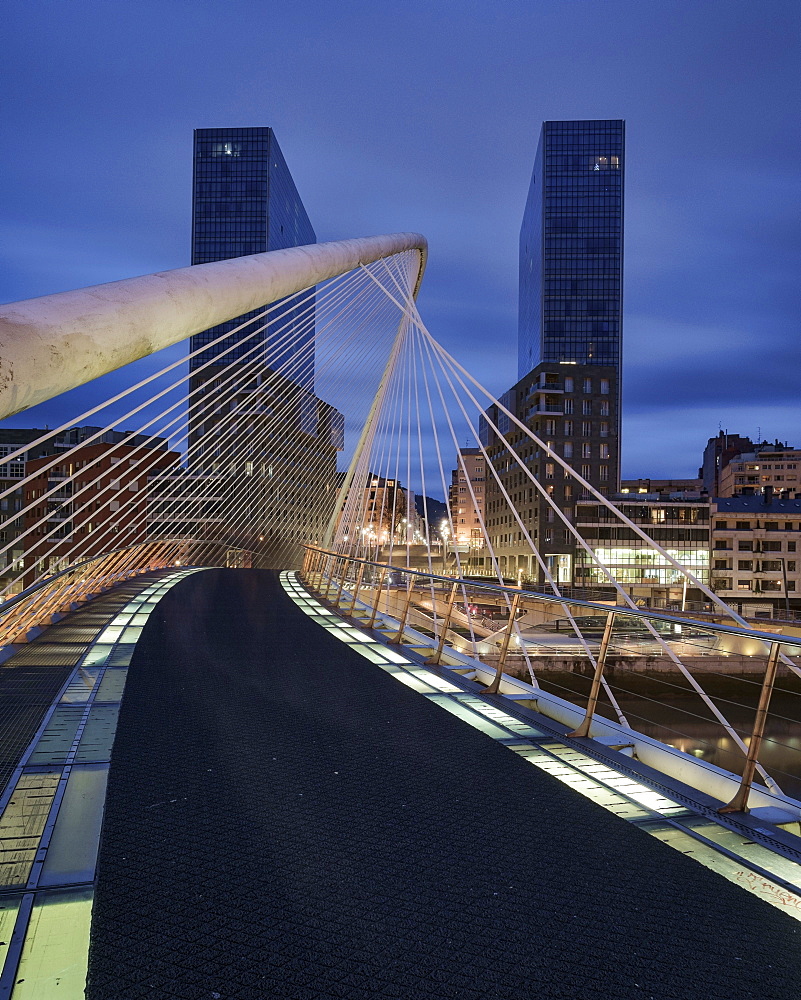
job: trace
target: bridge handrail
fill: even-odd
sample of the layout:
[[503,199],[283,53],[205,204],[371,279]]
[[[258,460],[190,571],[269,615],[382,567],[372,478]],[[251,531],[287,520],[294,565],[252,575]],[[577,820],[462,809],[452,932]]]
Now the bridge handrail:
[[711,623],[701,620],[679,617],[675,613],[665,614],[649,609],[634,609],[626,605],[612,605],[524,590],[514,587],[470,579],[441,575],[395,564],[378,562],[329,549],[306,544],[305,549],[338,559],[346,559],[353,562],[442,582],[450,586],[455,583],[473,589],[477,588],[512,598],[517,595],[519,599],[529,599],[559,605],[584,608],[596,611],[599,616],[608,614],[611,610],[617,615],[639,618],[695,628],[715,633],[720,632],[742,638],[749,638],[770,644],[777,643],[801,647],[801,636],[768,632],[720,623]]
[[[324,597],[330,599],[331,586],[338,568],[338,591],[332,605],[339,607],[350,563],[360,566],[352,596],[351,615],[354,611],[365,565],[381,570],[369,627],[373,627],[381,600],[381,594],[390,571],[407,575],[407,594],[401,611],[394,611],[391,616],[393,630],[398,619],[397,631],[390,643],[401,643],[406,632],[414,588],[411,580],[438,581],[451,586],[445,613],[440,623],[438,643],[434,624],[434,642],[438,648],[426,662],[439,665],[458,590],[466,588],[504,596],[509,602],[508,623],[492,637],[501,644],[494,678],[483,694],[494,695],[499,693],[508,652],[520,605],[524,599],[562,606],[575,625],[575,619],[567,609],[567,605],[595,611],[605,626],[597,655],[592,657],[594,666],[591,688],[581,724],[565,735],[575,738],[592,738],[601,686],[612,699],[604,673],[614,625],[618,615],[685,626],[703,631],[757,640],[766,646],[767,659],[749,742],[744,742],[679,659],[671,657],[746,756],[743,771],[734,797],[719,809],[720,813],[745,812],[757,772],[772,792],[797,808],[798,802],[786,796],[760,763],[760,750],[764,738],[770,701],[776,680],[782,646],[800,646],[801,637],[668,616],[627,606],[616,606],[528,592],[504,585],[444,576],[423,570],[380,562],[337,550],[307,544],[302,575],[312,588],[321,591],[322,581],[328,579]],[[798,674],[798,667],[786,657],[784,662]],[[582,641],[588,656],[590,648]],[[437,606],[432,598],[435,615]]]
[[[161,568],[184,556],[187,545],[190,553],[218,547],[227,551],[252,555],[249,550],[230,545],[219,539],[202,539],[184,536],[167,536],[162,538],[150,538],[88,558],[40,579],[0,605],[0,648],[24,641],[24,637],[33,627],[50,623],[52,614],[69,605],[86,599],[98,590],[147,570]],[[140,552],[143,558],[136,559],[136,552]]]

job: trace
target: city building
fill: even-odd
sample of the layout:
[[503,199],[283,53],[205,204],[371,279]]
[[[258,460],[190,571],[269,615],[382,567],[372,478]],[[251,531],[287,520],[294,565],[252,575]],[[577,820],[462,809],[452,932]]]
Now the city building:
[[[190,535],[218,540],[253,553],[254,566],[275,567],[297,564],[302,558],[302,542],[321,538],[334,509],[337,490],[337,454],[344,446],[344,415],[298,383],[267,368],[241,377],[235,389],[197,428],[203,450],[202,471],[196,464],[151,485],[148,519],[152,535]],[[210,395],[214,395],[221,370],[214,365],[199,375]],[[223,514],[222,496],[238,495],[239,506]]]
[[[575,542],[566,525],[518,463],[511,458],[509,448],[514,448],[530,472],[569,522],[573,522],[576,502],[585,496],[586,491],[562,465],[537,446],[497,405],[492,405],[480,419],[480,437],[497,476],[487,474],[485,515],[489,537],[505,578],[544,584],[546,577],[530,548],[526,532],[538,549],[549,572],[557,582],[569,584],[573,581]],[[618,417],[617,367],[541,362],[503,396],[500,402],[602,494],[617,493],[618,439],[616,432]]]
[[801,469],[801,451],[777,441],[773,444],[763,443],[755,447],[753,451],[735,455],[720,472],[718,496],[723,497],[746,496],[767,493],[795,495],[801,488],[799,473]]
[[355,504],[351,503],[346,509],[347,518],[342,525],[342,533],[346,540],[361,543],[369,546],[393,544],[397,542],[405,542],[408,537],[410,518],[413,532],[418,518],[415,508],[414,494],[403,487],[399,480],[372,474],[368,477],[362,496],[357,495]]
[[683,479],[679,478],[663,479],[640,478],[635,480],[621,480],[620,489],[621,494],[680,494],[695,493],[700,497],[704,489],[702,479]]
[[699,469],[699,476],[702,480],[704,488],[710,496],[720,496],[720,477],[722,472],[731,460],[739,454],[753,451],[755,446],[750,438],[744,437],[721,430],[716,437],[709,439],[703,453],[702,465]]
[[[194,133],[192,232],[192,265],[316,243],[316,236],[272,129],[268,127],[197,129]],[[311,323],[297,324],[302,308],[294,307],[282,313],[280,324],[296,322],[298,327],[289,346],[271,352],[268,344],[275,325],[269,326],[261,336],[266,346],[263,361],[274,368],[283,367],[283,371],[312,391],[314,386],[314,331]],[[246,346],[236,346],[241,336],[234,335],[190,360],[192,371],[232,347],[219,361],[223,364],[235,364],[254,343],[251,339]],[[191,348],[193,352],[263,311],[259,309],[191,337]]]
[[[0,428],[0,544],[0,589],[6,598],[22,589],[19,574],[24,565],[26,550],[26,537],[20,538],[24,529],[24,516],[20,516],[29,501],[25,501],[24,488],[19,485],[31,469],[28,464],[38,459],[61,454],[98,434],[96,443],[111,445],[126,440],[132,445],[153,448],[165,448],[164,438],[136,435],[89,426],[77,426],[52,434],[45,428]],[[11,455],[17,455],[12,461],[1,461]]]
[[[542,125],[520,236],[519,277],[518,379],[522,379],[541,362],[564,362],[620,368],[622,359],[623,233],[625,154],[625,122],[621,120],[546,121]],[[615,411],[620,415],[620,380],[618,376]],[[619,423],[614,434],[619,438]]]
[[743,616],[780,617],[788,611],[801,611],[801,498],[781,498],[766,494],[715,498],[712,502],[712,561],[711,588]]
[[457,460],[457,468],[452,471],[449,501],[453,528],[452,543],[461,552],[480,557],[485,545],[484,533],[481,526],[484,522],[486,479],[486,466],[483,454],[479,448],[460,448]]
[[[596,501],[580,500],[575,509],[576,528],[593,553],[632,597],[654,605],[663,605],[670,602],[694,602],[707,600],[698,588],[685,588],[685,576],[612,512]],[[710,504],[707,498],[674,498],[653,494],[637,495],[636,500],[624,495],[612,498],[619,510],[705,585],[709,585],[710,536]],[[606,574],[586,550],[579,546],[576,550],[574,584],[595,591],[611,587]]]
[[[547,121],[542,126],[520,233],[519,258],[518,380],[500,401],[531,429],[551,444],[593,487],[606,494],[619,490],[620,374],[622,355],[623,231],[625,155],[625,123],[621,120]],[[562,584],[573,581],[574,544],[562,520],[509,458],[507,446],[522,447],[528,467],[556,501],[565,517],[571,520],[581,492],[559,464],[548,460],[519,433],[497,407],[491,407],[481,425],[493,464],[503,484],[488,483],[486,513],[491,541],[505,577],[544,583],[546,578],[525,536],[531,537],[552,576]],[[499,423],[499,433],[493,433],[489,423]]]
[[53,456],[42,456],[26,463],[25,508],[31,507],[24,515],[24,586],[31,585],[42,573],[55,573],[78,561],[145,541],[148,536],[146,514],[149,479],[175,468],[181,459],[179,454],[161,447],[142,448],[135,445],[101,442],[84,445],[64,456],[63,463],[48,467]]
[[[247,329],[201,351],[206,346],[264,310],[256,310],[191,337],[191,350],[201,352],[191,359],[188,477],[158,488],[186,497],[179,523],[199,524],[224,535],[229,544],[247,546],[257,553],[256,566],[284,566],[299,561],[302,541],[317,537],[333,511],[336,491],[336,454],[344,445],[344,421],[341,414],[314,394],[315,374],[314,300],[302,303],[282,301],[271,306],[271,319],[256,337],[245,340]],[[315,243],[315,233],[271,127],[199,129],[194,133],[192,264],[198,264]],[[215,498],[220,494],[220,477],[244,477],[241,486],[247,499],[234,519],[220,525]],[[163,505],[155,504],[152,511],[154,529]],[[217,401],[224,384],[229,402],[223,405]],[[310,496],[321,500],[317,505],[307,503]]]

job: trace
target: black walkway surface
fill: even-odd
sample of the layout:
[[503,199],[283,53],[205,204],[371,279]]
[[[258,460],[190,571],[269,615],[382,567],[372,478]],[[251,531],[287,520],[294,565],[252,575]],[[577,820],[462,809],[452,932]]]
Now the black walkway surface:
[[132,663],[114,750],[93,922],[88,999],[189,998],[322,1000],[326,998],[637,998],[797,1000],[801,969],[800,924],[591,802],[394,680],[314,624],[284,596],[273,573],[217,570],[191,576],[170,592],[147,624]]

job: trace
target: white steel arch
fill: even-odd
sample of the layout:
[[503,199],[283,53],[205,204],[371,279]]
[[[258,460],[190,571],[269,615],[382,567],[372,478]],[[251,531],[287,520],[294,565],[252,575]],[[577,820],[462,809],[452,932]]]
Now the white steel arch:
[[0,307],[0,420],[209,328],[364,265],[408,251],[419,252],[419,268],[413,291],[416,296],[426,263],[427,241],[421,234],[403,233],[304,246],[187,267],[12,303]]

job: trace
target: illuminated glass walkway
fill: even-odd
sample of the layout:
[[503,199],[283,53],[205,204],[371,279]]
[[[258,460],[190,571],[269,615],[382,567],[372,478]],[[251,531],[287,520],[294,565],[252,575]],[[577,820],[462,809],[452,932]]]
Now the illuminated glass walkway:
[[19,649],[0,666],[1,771],[0,776],[0,996],[20,1000],[45,1000],[52,996],[82,998],[85,985],[94,878],[109,766],[120,705],[133,652],[142,629],[164,594],[192,569],[150,575],[125,583],[43,632],[34,642]]
[[475,729],[432,699],[450,694],[448,682],[430,671],[396,684],[391,657],[362,655],[358,634],[345,641],[309,617],[327,617],[291,601],[273,573],[210,570],[188,578],[170,591],[142,634],[130,671],[114,749],[93,918],[88,998],[218,997],[222,998],[441,997],[727,998],[797,997],[801,924],[680,853],[506,747],[492,732]]

